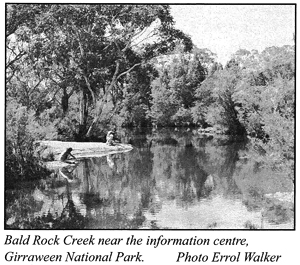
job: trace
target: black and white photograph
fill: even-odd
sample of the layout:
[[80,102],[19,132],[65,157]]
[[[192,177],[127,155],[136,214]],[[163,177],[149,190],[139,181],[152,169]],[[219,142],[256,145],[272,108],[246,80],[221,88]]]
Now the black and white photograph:
[[295,230],[295,173],[296,55],[296,4],[226,4],[94,3],[5,3],[5,122],[4,230],[173,230]]

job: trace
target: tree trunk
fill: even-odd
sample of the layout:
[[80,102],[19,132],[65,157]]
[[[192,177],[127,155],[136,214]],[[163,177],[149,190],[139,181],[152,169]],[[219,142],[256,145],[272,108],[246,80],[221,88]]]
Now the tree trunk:
[[[120,63],[117,59],[116,63],[116,67],[112,79],[109,86],[106,90],[105,88],[105,93],[100,104],[98,101],[98,106],[96,106],[97,104],[95,106],[97,110],[94,118],[86,134],[86,137],[89,137],[95,125],[99,120],[102,112],[103,106],[106,103],[107,99],[109,93],[111,93],[113,88],[116,84],[116,83],[119,79],[121,77],[132,71],[135,68],[140,65],[141,65],[141,63],[137,63],[127,70],[119,74],[119,71]],[[114,105],[116,104],[114,101]]]
[[102,101],[100,102],[98,102],[97,107],[96,105],[97,110],[92,122],[85,136],[88,137],[90,137],[93,129],[95,125],[100,119],[103,107],[106,102],[105,102],[107,99],[107,94],[109,93],[106,93],[102,99]]
[[80,101],[80,109],[79,130],[79,136],[81,137],[85,134],[87,125],[87,118],[88,114],[87,105],[87,97],[84,91],[84,89],[81,90]]
[[66,114],[68,110],[68,103],[69,95],[68,95],[66,87],[64,85],[63,90],[63,95],[61,101],[62,108],[63,112],[63,115],[67,115]]
[[90,137],[92,131],[95,125],[99,120],[102,112],[103,107],[107,100],[108,95],[111,91],[117,80],[117,75],[119,67],[119,63],[117,62],[115,73],[111,82],[108,88],[109,89],[105,89],[105,93],[103,97],[100,102],[98,102],[97,106],[95,106],[97,110],[94,118],[86,134],[86,137]]

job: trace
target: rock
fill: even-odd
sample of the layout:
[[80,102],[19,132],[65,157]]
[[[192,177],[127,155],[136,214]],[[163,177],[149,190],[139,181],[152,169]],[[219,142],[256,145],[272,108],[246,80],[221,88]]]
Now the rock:
[[111,154],[131,151],[134,148],[129,144],[125,144],[119,143],[113,146],[106,145],[106,143],[94,142],[72,142],[50,141],[39,141],[39,146],[40,146],[49,152],[53,154],[54,160],[53,162],[46,162],[46,167],[51,168],[51,169],[66,166],[66,163],[59,161],[59,157],[61,153],[67,148],[72,147],[73,150],[72,153],[76,158],[99,157],[105,156]]

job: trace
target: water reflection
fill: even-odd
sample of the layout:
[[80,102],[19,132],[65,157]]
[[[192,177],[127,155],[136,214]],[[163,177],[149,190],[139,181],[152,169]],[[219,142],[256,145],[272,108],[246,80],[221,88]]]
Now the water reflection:
[[[25,228],[86,229],[155,229],[172,228],[205,229],[263,229],[278,228],[289,229],[293,228],[293,200],[284,200],[276,198],[271,194],[290,194],[293,189],[292,184],[287,181],[284,175],[262,170],[256,170],[251,161],[239,159],[239,154],[242,149],[245,153],[246,144],[242,142],[231,142],[225,139],[200,138],[194,131],[174,131],[166,130],[149,134],[129,135],[129,140],[135,147],[131,152],[122,154],[113,154],[105,157],[84,159],[75,166],[64,167],[53,174],[52,178],[43,183],[39,183],[34,190],[16,194],[16,200],[8,203],[6,226],[11,227]],[[25,196],[33,207],[24,215],[24,210],[27,206],[17,207],[14,202],[18,201],[18,197]],[[15,218],[21,214],[23,218]]]

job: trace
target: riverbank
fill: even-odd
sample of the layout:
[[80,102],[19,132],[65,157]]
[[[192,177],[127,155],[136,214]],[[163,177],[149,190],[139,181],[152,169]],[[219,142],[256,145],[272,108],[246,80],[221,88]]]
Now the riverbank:
[[115,153],[128,152],[133,149],[132,145],[128,144],[118,143],[114,146],[110,146],[105,143],[99,142],[73,142],[51,141],[39,141],[38,143],[41,149],[43,149],[43,154],[41,154],[42,158],[51,154],[52,161],[46,161],[45,166],[50,169],[51,169],[67,165],[66,163],[59,161],[59,157],[62,152],[71,147],[73,149],[72,153],[77,159],[92,157],[100,157]]

